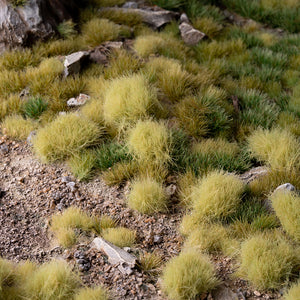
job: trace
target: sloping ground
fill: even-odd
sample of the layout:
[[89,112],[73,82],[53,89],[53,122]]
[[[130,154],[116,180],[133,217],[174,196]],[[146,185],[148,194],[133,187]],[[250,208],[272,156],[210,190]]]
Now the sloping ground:
[[[117,220],[119,224],[137,231],[137,242],[134,248],[137,253],[148,252],[156,252],[164,262],[179,254],[183,240],[177,230],[184,211],[170,214],[156,214],[151,217],[138,214],[127,208],[125,196],[128,187],[109,187],[99,179],[95,179],[88,183],[81,183],[76,180],[76,187],[73,191],[63,182],[65,177],[74,178],[63,165],[45,165],[39,162],[32,154],[29,146],[21,142],[15,142],[2,135],[1,141],[0,190],[1,188],[0,211],[0,256],[20,263],[28,259],[42,263],[54,258],[65,259],[76,271],[78,267],[74,253],[83,253],[92,266],[89,270],[81,273],[83,283],[89,286],[102,284],[110,290],[114,299],[164,299],[158,278],[138,268],[130,275],[123,275],[116,266],[110,264],[104,254],[90,247],[93,236],[83,236],[80,243],[70,249],[66,250],[57,244],[49,228],[49,220],[63,208],[75,205],[89,212],[99,215],[107,214]],[[213,260],[219,276],[229,288],[247,299],[277,299],[281,295],[276,293],[259,293],[248,286],[244,280],[230,278],[235,268],[230,258],[216,255]],[[154,242],[154,235],[159,237],[158,242]],[[210,294],[208,299],[212,299]]]

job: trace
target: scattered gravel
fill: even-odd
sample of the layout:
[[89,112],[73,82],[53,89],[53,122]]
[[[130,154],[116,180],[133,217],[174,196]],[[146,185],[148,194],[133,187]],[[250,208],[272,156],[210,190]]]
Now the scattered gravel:
[[[117,266],[111,265],[105,255],[89,246],[95,234],[83,235],[78,244],[70,249],[64,250],[57,244],[49,230],[50,216],[74,204],[87,211],[98,215],[105,214],[109,215],[117,220],[120,226],[124,226],[137,231],[137,242],[132,250],[137,256],[142,253],[154,251],[162,257],[164,262],[179,254],[183,241],[177,229],[182,217],[183,211],[172,211],[168,214],[157,214],[153,216],[142,215],[133,211],[126,206],[126,195],[129,190],[129,183],[122,187],[108,187],[101,179],[97,178],[87,183],[78,182],[62,164],[44,165],[32,154],[29,146],[25,143],[12,141],[5,136],[0,136],[0,256],[18,262],[23,260],[30,259],[41,263],[57,257],[64,259],[69,262],[72,267],[80,272],[83,282],[88,286],[102,284],[108,288],[115,299],[165,299],[160,289],[159,277],[145,272],[137,267],[131,275],[124,275],[118,270]],[[225,285],[238,293],[240,299],[278,299],[281,294],[259,294],[250,288],[244,280],[231,278],[234,271],[234,263],[230,258],[216,256],[212,258],[221,279],[225,281]],[[212,299],[211,294],[203,295],[202,299]],[[172,178],[170,183],[175,184]]]

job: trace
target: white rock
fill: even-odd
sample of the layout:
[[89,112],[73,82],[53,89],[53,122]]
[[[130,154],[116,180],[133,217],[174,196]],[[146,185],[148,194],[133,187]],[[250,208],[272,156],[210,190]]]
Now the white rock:
[[180,33],[181,31],[181,36],[184,42],[188,45],[195,45],[199,43],[202,39],[206,37],[206,35],[202,32],[201,32],[186,22],[184,22],[179,25]]
[[72,74],[78,74],[80,71],[82,67],[83,62],[88,58],[89,54],[89,52],[87,51],[80,51],[71,54],[65,57],[64,64],[65,70],[64,68],[64,73],[65,77],[66,77]]
[[90,98],[91,97],[85,94],[79,94],[79,96],[75,98],[70,98],[67,102],[67,104],[69,107],[78,106],[84,105]]

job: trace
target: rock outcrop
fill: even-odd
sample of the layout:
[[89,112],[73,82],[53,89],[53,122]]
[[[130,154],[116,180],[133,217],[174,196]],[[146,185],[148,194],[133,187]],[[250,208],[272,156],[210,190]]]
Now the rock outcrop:
[[32,42],[38,39],[46,39],[53,35],[59,23],[63,22],[63,21],[76,18],[78,12],[79,2],[81,7],[83,1],[75,0],[27,0],[23,6],[14,7],[10,0],[0,0],[0,53],[7,48],[12,48],[20,46],[26,46],[32,44]]

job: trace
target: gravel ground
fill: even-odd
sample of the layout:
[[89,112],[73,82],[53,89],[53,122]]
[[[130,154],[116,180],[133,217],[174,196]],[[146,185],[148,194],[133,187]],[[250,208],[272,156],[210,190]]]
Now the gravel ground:
[[[183,212],[179,211],[172,211],[168,214],[159,214],[152,216],[140,215],[127,208],[125,199],[128,191],[128,184],[122,187],[107,187],[101,179],[97,178],[87,183],[77,182],[62,164],[46,165],[39,162],[32,154],[29,146],[24,143],[12,141],[5,136],[0,136],[0,256],[17,262],[28,259],[42,263],[56,257],[66,259],[76,270],[81,268],[77,263],[78,257],[87,261],[88,268],[80,273],[83,281],[87,286],[102,284],[108,288],[115,299],[165,299],[161,291],[158,277],[147,273],[137,268],[131,275],[123,275],[116,266],[111,265],[104,254],[88,247],[94,236],[86,237],[71,249],[65,250],[58,246],[48,229],[49,220],[52,214],[57,213],[71,205],[75,205],[95,214],[107,214],[118,220],[118,224],[137,231],[137,244],[132,250],[137,253],[157,251],[155,252],[162,256],[164,262],[179,254],[183,240],[177,231]],[[233,263],[229,258],[216,256],[212,258],[220,278],[224,280],[224,284],[237,293],[239,299],[279,299],[281,294],[261,294],[251,289],[245,281],[230,277],[234,270]],[[201,296],[201,299],[218,299],[209,294]],[[68,181],[75,182],[74,187]]]

